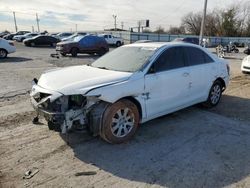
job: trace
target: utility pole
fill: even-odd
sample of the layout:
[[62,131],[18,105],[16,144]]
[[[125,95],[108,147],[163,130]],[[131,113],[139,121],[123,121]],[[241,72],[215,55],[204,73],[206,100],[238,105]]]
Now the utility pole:
[[16,20],[15,12],[13,12],[14,19],[15,29],[17,33],[18,30]]
[[39,23],[40,20],[38,18],[38,14],[36,12],[36,18],[38,30],[38,32],[40,32]]
[[123,31],[124,26],[124,22],[121,22],[121,27]]
[[199,45],[203,44],[202,43],[204,31],[205,23],[206,16],[207,6],[207,0],[205,0],[204,5],[203,16],[201,26],[200,34],[199,41]]
[[32,31],[34,34],[34,26],[32,26]]
[[115,32],[117,29],[117,22],[116,24],[117,15],[112,15],[112,17],[114,18],[114,22]]
[[142,32],[141,31],[141,21],[138,21],[138,33]]
[[77,33],[77,24],[75,24],[75,30]]

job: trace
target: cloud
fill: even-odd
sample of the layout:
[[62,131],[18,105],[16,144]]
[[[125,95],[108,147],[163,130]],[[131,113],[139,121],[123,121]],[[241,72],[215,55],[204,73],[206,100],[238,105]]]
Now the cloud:
[[[202,11],[204,1],[184,0],[159,0],[155,1],[149,0],[101,0],[62,0],[58,1],[44,0],[10,0],[1,0],[0,13],[4,11],[8,11],[8,14],[0,14],[5,16],[1,19],[1,28],[6,29],[13,30],[13,18],[12,11],[16,11],[17,21],[18,19],[19,28],[24,28],[29,29],[35,20],[35,14],[38,13],[40,20],[42,30],[57,31],[67,31],[75,27],[76,23],[79,30],[101,30],[105,28],[114,26],[114,20],[112,16],[113,14],[117,15],[117,23],[119,28],[122,21],[126,29],[137,26],[138,20],[150,19],[151,30],[160,25],[167,29],[170,26],[177,26],[181,23],[181,18],[186,14],[191,11],[195,12]],[[235,0],[229,0],[225,1],[217,0],[208,0],[208,9],[219,8],[224,8],[235,2]],[[249,0],[238,0],[241,2],[249,2]]]

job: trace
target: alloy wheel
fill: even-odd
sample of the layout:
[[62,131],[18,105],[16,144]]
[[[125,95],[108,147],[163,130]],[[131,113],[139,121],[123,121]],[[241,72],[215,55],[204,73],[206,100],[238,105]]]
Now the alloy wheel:
[[130,133],[134,126],[135,122],[134,114],[132,112],[129,108],[125,108],[123,109],[119,109],[115,114],[112,119],[112,121],[111,130],[113,135],[120,138],[123,137],[124,137]]

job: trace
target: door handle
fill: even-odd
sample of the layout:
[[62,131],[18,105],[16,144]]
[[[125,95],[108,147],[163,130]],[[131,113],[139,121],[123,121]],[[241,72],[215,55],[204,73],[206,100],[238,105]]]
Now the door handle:
[[189,76],[189,74],[190,73],[186,72],[184,73],[183,74],[184,78],[185,77]]

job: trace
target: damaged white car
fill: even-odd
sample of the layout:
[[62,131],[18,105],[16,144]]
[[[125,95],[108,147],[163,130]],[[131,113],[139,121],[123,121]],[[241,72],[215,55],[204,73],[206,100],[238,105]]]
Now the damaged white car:
[[90,132],[94,135],[99,135],[105,140],[111,143],[120,143],[128,141],[135,133],[139,124],[161,116],[198,103],[204,102],[208,106],[214,106],[218,104],[222,93],[228,85],[229,79],[229,68],[226,61],[218,58],[206,50],[196,45],[178,42],[173,43],[141,43],[126,45],[115,50],[105,55],[90,65],[80,66],[75,66],[49,71],[42,74],[39,80],[34,79],[34,84],[31,91],[31,101],[39,116],[43,115],[48,122],[48,128],[65,133],[72,129],[77,129],[87,127]]

